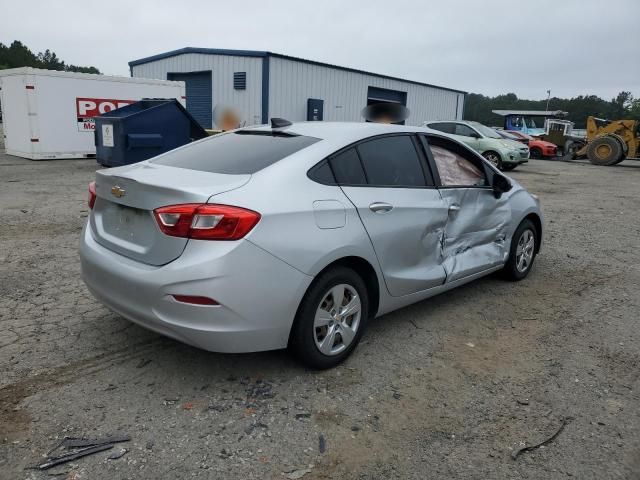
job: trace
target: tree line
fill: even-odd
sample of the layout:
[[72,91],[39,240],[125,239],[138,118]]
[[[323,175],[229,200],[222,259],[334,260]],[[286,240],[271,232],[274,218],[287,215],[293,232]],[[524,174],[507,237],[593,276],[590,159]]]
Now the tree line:
[[69,64],[57,57],[56,53],[47,49],[44,52],[34,53],[25,45],[21,42],[15,39],[8,47],[0,42],[0,70],[11,68],[28,67],[73,72],[99,74],[101,73],[95,66],[80,66]]
[[[585,128],[587,116],[594,116],[611,120],[626,119],[635,119],[640,120],[640,99],[635,99],[629,91],[622,91],[614,98],[608,101],[594,95],[580,96],[568,99],[553,97],[549,100],[549,110],[559,110],[568,112],[567,119],[575,123],[575,128]],[[487,125],[502,127],[504,118],[495,114],[491,110],[537,110],[542,111],[546,110],[547,100],[531,100],[519,99],[514,93],[510,93],[491,97],[480,94],[471,93],[466,96],[464,111],[464,119],[469,120],[474,120]]]

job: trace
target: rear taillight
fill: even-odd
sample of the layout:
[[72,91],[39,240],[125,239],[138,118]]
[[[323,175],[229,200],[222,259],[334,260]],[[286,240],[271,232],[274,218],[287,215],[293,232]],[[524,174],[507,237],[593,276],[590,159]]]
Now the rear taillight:
[[90,209],[93,209],[96,199],[96,192],[95,181],[89,183],[88,190],[88,205]]
[[259,213],[242,208],[224,205],[210,204],[181,204],[158,208],[153,211],[159,227],[164,234],[171,236],[207,240],[239,240],[248,234],[261,218]]

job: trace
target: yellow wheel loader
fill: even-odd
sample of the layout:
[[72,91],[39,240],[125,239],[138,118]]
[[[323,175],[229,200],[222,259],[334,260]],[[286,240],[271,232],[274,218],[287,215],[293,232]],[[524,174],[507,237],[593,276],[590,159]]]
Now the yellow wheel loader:
[[587,120],[587,137],[585,143],[574,142],[568,154],[572,159],[587,158],[593,165],[607,166],[619,163],[626,159],[639,159],[640,151],[640,121],[632,120],[609,120],[601,119],[590,116]]

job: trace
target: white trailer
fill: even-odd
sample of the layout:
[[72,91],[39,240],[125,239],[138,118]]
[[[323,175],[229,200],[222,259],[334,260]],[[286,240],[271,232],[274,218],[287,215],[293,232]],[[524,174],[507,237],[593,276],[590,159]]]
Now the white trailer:
[[0,70],[0,100],[6,153],[35,160],[95,157],[93,117],[139,100],[143,98],[175,98],[185,105],[185,82],[63,72],[30,68]]

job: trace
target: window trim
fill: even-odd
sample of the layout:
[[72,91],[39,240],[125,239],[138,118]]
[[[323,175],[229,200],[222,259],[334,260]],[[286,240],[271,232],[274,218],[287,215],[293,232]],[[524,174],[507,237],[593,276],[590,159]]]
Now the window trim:
[[[395,132],[393,133],[379,134],[361,139],[351,143],[328,155],[310,168],[307,172],[307,177],[311,180],[319,184],[342,187],[381,188],[420,189],[437,189],[439,181],[433,174],[433,170],[429,163],[420,141],[416,137],[422,132]],[[376,139],[397,136],[406,136],[410,137],[417,154],[422,171],[425,185],[421,186],[398,186],[390,185],[386,186],[370,184],[360,154],[357,149],[357,145]],[[342,184],[337,181],[335,173],[331,164],[331,159],[351,148],[354,148],[359,159],[364,173],[367,184]],[[319,181],[312,178],[311,175],[316,169],[321,167],[324,162],[328,163],[334,177],[335,183],[331,184],[327,184]],[[430,174],[433,185],[427,185],[428,174]]]
[[[465,145],[450,138],[445,137],[428,133],[419,133],[418,135],[427,156],[429,165],[434,172],[434,180],[438,179],[436,185],[438,189],[480,189],[494,191],[491,185],[493,177],[496,173],[484,158],[476,152]],[[428,137],[431,137],[454,143],[479,161],[485,176],[485,179],[488,185],[442,185],[441,181],[435,160],[431,151]]]

